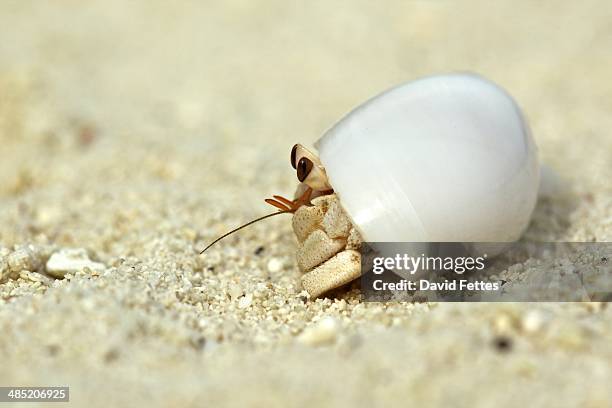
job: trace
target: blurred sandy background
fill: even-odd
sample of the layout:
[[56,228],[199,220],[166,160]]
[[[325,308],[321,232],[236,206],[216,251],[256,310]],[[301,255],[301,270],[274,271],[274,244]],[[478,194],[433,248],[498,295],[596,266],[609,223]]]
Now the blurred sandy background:
[[[356,290],[316,301],[305,301],[300,290],[289,218],[278,217],[255,226],[213,248],[205,258],[196,254],[206,243],[229,228],[269,211],[261,199],[273,194],[292,194],[296,181],[287,156],[294,142],[310,143],[352,107],[392,85],[424,75],[460,70],[478,71],[513,93],[528,115],[542,158],[563,179],[563,186],[540,203],[526,240],[612,241],[612,4],[608,1],[538,1],[259,2],[71,1],[38,2],[4,0],[0,6],[0,270],[0,385],[70,385],[73,406],[354,406],[390,405],[461,406],[567,406],[604,407],[612,405],[612,308],[597,304],[359,304]],[[49,255],[67,248],[81,248],[104,268],[53,279],[44,274]],[[519,271],[538,266],[515,265]]]

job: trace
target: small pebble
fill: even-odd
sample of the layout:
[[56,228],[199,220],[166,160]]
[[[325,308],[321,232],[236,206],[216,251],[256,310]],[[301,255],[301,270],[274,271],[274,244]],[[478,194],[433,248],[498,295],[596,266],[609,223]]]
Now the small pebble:
[[507,333],[512,331],[514,326],[514,321],[515,321],[514,317],[506,313],[502,313],[495,317],[493,324],[494,329],[498,333]]
[[9,270],[8,262],[4,259],[0,258],[0,283],[2,283],[4,279],[8,278]]
[[239,285],[235,283],[231,283],[228,288],[228,292],[232,300],[234,300],[238,298],[244,294],[243,290]]
[[535,333],[539,331],[543,326],[545,322],[545,317],[540,311],[534,310],[530,310],[532,311],[527,312],[523,318],[521,322],[521,326],[524,331],[528,333]]
[[511,338],[506,336],[499,336],[494,339],[493,344],[496,350],[501,353],[506,353],[511,351],[513,346],[513,343]]
[[27,247],[23,247],[16,250],[7,256],[7,260],[9,268],[12,272],[18,273],[25,270],[30,271],[34,271],[39,269],[41,265],[40,260],[38,256],[31,248]]
[[263,246],[259,246],[259,248],[258,246],[254,252],[254,254],[259,256],[260,255],[264,252],[265,248]]
[[238,307],[241,309],[244,309],[249,307],[252,303],[253,297],[250,293],[239,299]]
[[284,265],[283,264],[282,260],[281,260],[277,258],[273,258],[268,261],[267,266],[268,272],[272,273],[276,273],[281,271]]
[[103,272],[106,268],[104,264],[90,260],[85,249],[63,249],[51,255],[46,265],[46,270],[48,274],[57,278],[63,278],[67,273],[74,274],[87,268],[94,272],[99,273]]
[[339,325],[336,319],[332,317],[325,317],[313,326],[311,326],[305,329],[298,339],[301,343],[312,346],[316,346],[332,344],[336,341],[339,329]]
[[23,279],[27,280],[31,282],[40,282],[46,284],[50,284],[52,280],[48,277],[36,272],[24,271],[22,271],[19,276]]

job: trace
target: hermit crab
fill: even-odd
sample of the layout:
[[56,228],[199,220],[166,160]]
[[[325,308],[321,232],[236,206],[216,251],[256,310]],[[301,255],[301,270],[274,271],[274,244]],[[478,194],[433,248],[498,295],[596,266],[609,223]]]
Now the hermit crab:
[[278,196],[265,200],[279,210],[252,222],[282,213],[293,213],[293,229],[298,239],[297,262],[303,273],[302,284],[313,298],[360,277],[361,271],[359,248],[362,242],[512,242],[518,239],[529,223],[537,198],[540,173],[536,147],[524,116],[515,101],[502,88],[475,74],[447,74],[427,77],[393,87],[357,107],[327,131],[315,144],[318,156],[299,144],[292,147],[290,160],[300,182],[293,200]]

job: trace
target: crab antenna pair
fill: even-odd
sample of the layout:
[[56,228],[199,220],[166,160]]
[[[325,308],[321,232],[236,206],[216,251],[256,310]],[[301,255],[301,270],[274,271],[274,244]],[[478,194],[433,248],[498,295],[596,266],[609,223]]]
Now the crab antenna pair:
[[202,254],[215,244],[230,235],[246,227],[263,220],[277,215],[291,213],[295,213],[299,207],[306,204],[310,201],[310,197],[313,189],[309,188],[297,199],[292,201],[278,195],[274,195],[272,200],[271,198],[265,199],[265,202],[277,208],[279,211],[257,218],[230,231],[217,238],[202,250],[199,254]]

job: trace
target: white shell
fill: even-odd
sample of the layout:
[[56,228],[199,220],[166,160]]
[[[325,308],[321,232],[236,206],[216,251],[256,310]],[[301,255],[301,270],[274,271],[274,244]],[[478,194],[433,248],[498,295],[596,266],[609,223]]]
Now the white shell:
[[517,240],[528,225],[537,197],[539,174],[537,151],[528,126],[518,106],[504,90],[480,76],[469,74],[450,74],[428,77],[397,86],[371,99],[352,111],[323,135],[316,145],[331,184],[345,209],[366,240],[370,242],[508,242]]

